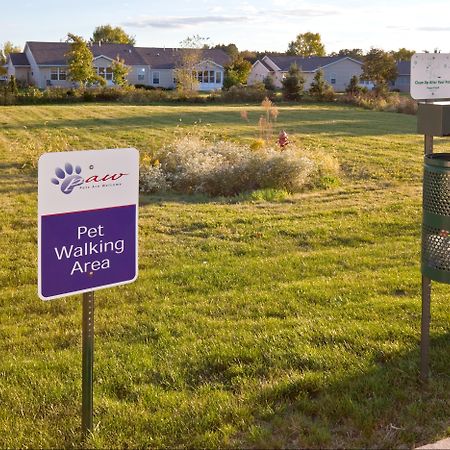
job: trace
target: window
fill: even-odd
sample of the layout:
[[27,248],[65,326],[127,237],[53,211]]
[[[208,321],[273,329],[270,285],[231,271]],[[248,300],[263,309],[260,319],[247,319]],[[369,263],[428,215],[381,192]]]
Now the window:
[[53,81],[57,81],[59,80],[63,81],[66,80],[66,69],[64,68],[52,68],[51,71],[50,75],[50,79]]
[[152,75],[152,83],[155,84],[159,84],[160,82],[160,72],[153,72]]
[[106,73],[106,77],[105,75],[106,80],[108,80],[112,81],[113,77],[113,71],[111,67],[107,67],[105,71]]
[[209,74],[209,81],[210,83],[214,83],[215,76],[215,72],[214,71],[210,71]]
[[334,73],[332,73],[330,77],[330,83],[332,84],[336,84],[336,74]]
[[220,72],[216,72],[215,76],[216,74],[215,80],[216,84],[221,84],[222,82],[222,73]]
[[203,81],[203,73],[201,70],[199,73],[198,71],[198,75],[197,78],[199,83],[202,83]]
[[99,68],[94,67],[94,71],[96,71],[98,75],[106,80],[107,80],[111,81],[113,78],[113,72],[111,67],[97,67]]
[[138,75],[137,77],[138,81],[144,81],[145,79],[145,68],[142,68],[138,69]]

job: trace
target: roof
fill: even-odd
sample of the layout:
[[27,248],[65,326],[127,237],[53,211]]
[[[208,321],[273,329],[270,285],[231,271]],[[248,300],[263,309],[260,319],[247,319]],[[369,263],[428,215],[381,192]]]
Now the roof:
[[258,62],[260,63],[267,69],[271,72],[273,72],[274,71],[272,67],[267,64],[264,60],[265,59],[260,59],[262,60],[258,60],[254,63]]
[[[37,64],[40,65],[67,65],[67,60],[66,55],[70,49],[70,43],[62,42],[27,42],[27,45],[31,51]],[[115,44],[106,43],[102,44],[91,44],[89,47],[94,57],[105,56],[113,60],[118,56],[124,60],[126,65],[146,65],[145,61],[132,45],[126,44]]]
[[[152,69],[173,69],[182,58],[183,53],[189,51],[189,49],[167,48],[136,47],[135,49]],[[201,54],[200,58],[202,61],[209,60],[223,67],[224,66],[229,63],[230,59],[228,55],[221,49],[200,49]]]
[[362,62],[356,60],[345,56],[336,56],[320,57],[314,56],[310,57],[290,56],[275,56],[267,55],[280,69],[282,71],[288,71],[292,64],[296,64],[303,72],[313,72],[320,68],[344,59],[349,59],[359,64],[362,64]]
[[[107,43],[97,44],[90,44],[89,47],[94,57],[104,56],[111,59],[115,59],[118,56],[124,60],[126,65],[149,65],[153,68],[164,69],[171,69],[175,67],[185,49],[163,48],[135,47],[129,44],[113,44]],[[66,55],[70,49],[70,43],[62,42],[27,42],[27,45],[31,51],[38,65],[50,66],[55,65],[67,65],[67,60]],[[229,62],[229,57],[223,50],[217,49],[202,49],[201,60],[210,60],[219,65],[224,66]]]
[[9,57],[11,61],[14,66],[28,66],[30,65],[27,57],[25,53],[11,53],[10,52]]
[[401,75],[410,75],[411,73],[411,62],[409,61],[399,61],[398,63],[397,61],[397,66],[398,74]]

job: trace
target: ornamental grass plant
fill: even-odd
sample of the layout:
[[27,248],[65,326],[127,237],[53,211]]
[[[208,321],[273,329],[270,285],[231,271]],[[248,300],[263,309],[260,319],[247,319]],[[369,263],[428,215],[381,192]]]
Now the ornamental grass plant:
[[257,151],[252,151],[249,146],[221,140],[210,142],[195,136],[184,136],[161,148],[155,156],[155,162],[141,168],[141,191],[146,193],[170,190],[181,193],[201,193],[213,196],[234,196],[246,192],[262,189],[281,189],[291,192],[300,192],[310,180],[310,175],[317,172],[316,164],[295,147],[284,151],[268,147],[261,148]]

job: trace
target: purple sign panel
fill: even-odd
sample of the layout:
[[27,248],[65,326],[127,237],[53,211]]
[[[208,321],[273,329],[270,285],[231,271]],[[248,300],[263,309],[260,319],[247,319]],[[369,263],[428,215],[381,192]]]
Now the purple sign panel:
[[41,237],[45,245],[41,247],[42,272],[41,277],[41,292],[44,297],[53,297],[69,292],[94,289],[100,286],[104,287],[132,281],[136,278],[136,205],[131,205],[104,209],[52,215],[41,217]]
[[138,186],[139,176],[139,155],[136,149],[112,149],[104,150],[81,151],[43,154],[39,160],[38,189],[38,294],[44,301],[64,296],[132,282],[137,278],[138,267],[137,250]]

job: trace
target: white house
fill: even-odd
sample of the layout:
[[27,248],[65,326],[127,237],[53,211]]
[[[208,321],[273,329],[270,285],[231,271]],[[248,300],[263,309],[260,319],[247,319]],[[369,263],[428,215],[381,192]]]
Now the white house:
[[[165,88],[172,88],[176,86],[175,72],[183,58],[183,54],[190,50],[169,48],[157,48],[137,47],[127,44],[106,44],[96,43],[89,46],[94,57],[93,64],[97,73],[106,80],[108,85],[113,85],[113,76],[111,66],[114,59],[121,58],[130,69],[128,76],[128,82],[133,85],[141,85]],[[68,73],[67,53],[70,49],[70,43],[40,42],[27,42],[23,52],[10,54],[7,62],[8,76],[14,75],[17,79],[42,89],[49,87],[72,87],[73,83],[69,80]],[[220,49],[202,49],[198,55],[200,62],[194,66],[199,83],[198,90],[210,91],[223,88],[224,67],[229,61],[228,55]]]
[[319,57],[279,56],[274,56],[266,55],[261,60],[257,60],[253,65],[248,80],[248,84],[252,84],[263,81],[268,76],[272,78],[276,87],[279,88],[282,86],[282,80],[288,72],[292,64],[296,64],[305,77],[305,90],[309,89],[315,74],[319,69],[323,71],[325,80],[331,85],[336,92],[343,92],[348,85],[353,75],[360,76],[362,72],[362,62],[346,56]]

